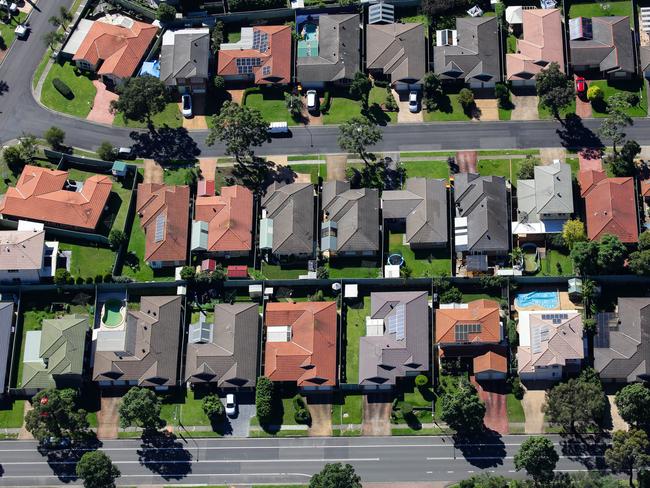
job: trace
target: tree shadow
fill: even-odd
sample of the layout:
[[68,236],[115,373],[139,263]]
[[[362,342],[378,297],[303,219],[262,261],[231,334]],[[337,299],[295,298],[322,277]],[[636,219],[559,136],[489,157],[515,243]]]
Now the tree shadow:
[[156,432],[154,433],[143,433],[141,448],[137,451],[140,464],[167,480],[176,480],[181,479],[191,472],[192,454],[185,449],[181,442],[178,442],[174,435],[167,435]]
[[609,436],[605,434],[589,434],[585,435],[579,434],[573,435],[563,435],[560,444],[561,454],[572,460],[580,463],[590,470],[602,470],[607,468],[604,456],[605,451],[608,447],[607,442]]
[[453,112],[453,108],[451,100],[449,96],[445,94],[435,97],[434,103],[437,111],[443,112],[448,114]]
[[88,432],[85,438],[77,442],[71,447],[63,449],[52,449],[41,446],[37,448],[38,452],[45,457],[54,475],[63,483],[73,483],[77,481],[76,468],[77,463],[86,452],[93,451],[101,448],[102,444],[96,437],[95,432]]
[[4,95],[5,92],[9,92],[9,85],[4,81],[0,80],[0,96]]
[[421,430],[422,428],[422,423],[418,417],[416,416],[415,411],[413,411],[403,415],[403,418],[405,422],[406,422],[410,429],[415,430]]
[[454,436],[455,448],[461,451],[463,456],[467,462],[481,469],[501,466],[506,456],[506,448],[500,434],[495,431],[487,429],[482,434],[470,435],[461,435],[457,434]]
[[131,132],[130,136],[134,142],[132,149],[137,157],[148,158],[152,159],[159,163],[163,163],[173,161],[196,162],[200,151],[196,143],[185,128],[172,128],[168,126],[164,126],[158,129],[153,129],[148,132]]
[[373,103],[368,109],[366,115],[368,119],[381,126],[386,126],[391,120],[389,115],[385,112],[383,110],[379,104]]
[[583,124],[581,117],[573,113],[566,114],[566,116],[561,128],[556,129],[556,134],[560,137],[563,147],[568,148],[601,148],[605,146],[597,135]]
[[268,421],[264,423],[260,422],[260,427],[267,433],[271,434],[275,434],[281,429],[283,420],[284,412],[284,407],[281,395],[279,392],[274,392],[273,396],[272,407],[272,416]]

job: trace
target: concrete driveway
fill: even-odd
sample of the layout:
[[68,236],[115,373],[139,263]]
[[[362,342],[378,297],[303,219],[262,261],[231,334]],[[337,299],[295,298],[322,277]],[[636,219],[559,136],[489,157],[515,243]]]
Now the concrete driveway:
[[409,109],[408,94],[405,94],[401,99],[398,93],[394,90],[392,90],[393,97],[396,101],[399,108],[397,115],[397,123],[416,123],[423,122],[423,110],[421,109],[416,113],[411,113]]
[[323,437],[332,435],[332,414],[331,416],[332,407],[331,403],[310,403],[308,400],[307,405],[312,419],[312,423],[308,430],[309,436],[318,436]]
[[162,184],[164,181],[164,170],[158,163],[151,159],[144,159],[144,172],[143,183],[158,183]]
[[525,394],[522,400],[522,405],[525,415],[525,434],[539,434],[543,432],[544,428],[544,413],[542,412],[542,408],[546,400],[546,390],[526,390]]
[[327,175],[327,180],[330,181],[338,181],[336,180],[345,181],[346,180],[345,173],[347,165],[347,155],[326,155]]
[[[256,412],[254,403],[238,403],[238,415],[234,418],[230,418],[226,417],[225,422],[224,435],[235,437],[248,437],[250,430],[250,419],[255,416]],[[225,397],[222,400],[225,406]]]
[[390,416],[392,405],[392,398],[386,394],[371,394],[364,396],[363,409],[362,435],[373,436],[387,436],[391,435],[391,427]]
[[620,415],[617,407],[615,403],[615,395],[609,394],[607,397],[610,407],[610,412],[612,423],[612,431],[621,430],[627,431],[629,429],[629,425],[622,419]]
[[484,98],[476,98],[475,101],[478,117],[474,120],[489,121],[495,121],[499,119],[498,103],[496,99]]
[[100,439],[118,439],[119,415],[118,409],[121,397],[101,397],[100,409],[97,413],[97,420],[98,424],[97,431],[97,437]]
[[110,92],[102,82],[98,80],[93,80],[92,82],[97,91],[94,99],[92,108],[87,117],[87,120],[112,125],[114,118],[114,114],[111,114],[109,109],[111,101],[119,99],[117,93]]
[[506,395],[504,382],[485,382],[482,384],[476,381],[472,375],[471,382],[476,387],[480,399],[484,402],[486,409],[484,420],[484,425],[489,429],[502,434],[508,434],[508,420],[506,404]]
[[515,107],[514,108],[511,113],[511,120],[515,121],[518,120],[535,120],[539,119],[538,110],[538,97],[535,95],[515,95],[514,92],[511,96],[511,101]]
[[543,165],[551,165],[556,158],[564,163],[566,156],[566,149],[561,147],[555,148],[540,148],[540,160]]

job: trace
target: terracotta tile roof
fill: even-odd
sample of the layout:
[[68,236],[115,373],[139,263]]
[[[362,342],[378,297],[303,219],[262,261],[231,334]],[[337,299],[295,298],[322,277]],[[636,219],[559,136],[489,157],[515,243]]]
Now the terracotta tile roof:
[[68,176],[68,171],[54,170],[30,165],[26,165],[15,187],[9,187],[0,206],[0,213],[9,216],[52,224],[78,228],[92,231],[96,229],[111,192],[112,182],[107,175],[93,175],[84,182],[82,190],[77,192],[63,189]]
[[641,181],[641,195],[644,197],[650,197],[650,179],[646,179],[646,180]]
[[279,83],[289,83],[291,76],[291,58],[292,42],[290,26],[257,26],[253,28],[253,32],[259,31],[268,35],[268,50],[262,52],[256,49],[222,49],[218,53],[218,68],[217,72],[218,76],[238,75],[237,58],[260,58],[261,64],[253,69],[256,84]]
[[[145,261],[149,262],[154,261],[185,261],[187,255],[189,220],[189,215],[188,211],[190,194],[188,186],[168,186],[161,184],[148,183],[138,185],[137,211],[140,216],[141,224],[146,234],[145,253]],[[164,229],[157,240],[156,232],[157,222],[162,222]]]
[[95,21],[73,57],[73,61],[84,60],[95,66],[99,61],[103,61],[97,72],[99,75],[108,74],[121,78],[131,77],[151,44],[158,31],[158,27],[135,20],[130,28],[99,21]]
[[507,372],[507,360],[505,356],[492,351],[489,351],[484,354],[476,357],[473,360],[473,370],[475,374],[477,373],[489,371],[495,371],[505,373]]
[[337,310],[335,302],[309,302],[283,303],[268,303],[266,307],[265,320],[265,327],[290,327],[290,339],[283,342],[269,342],[267,337],[265,349],[265,364],[264,375],[274,381],[295,381],[298,386],[332,386],[337,384]]
[[[442,345],[447,344],[472,343],[472,344],[493,343],[497,343],[501,341],[501,335],[500,312],[499,304],[495,301],[481,299],[470,302],[466,308],[440,308],[436,310],[436,322],[435,326],[436,334],[436,342]],[[467,334],[466,340],[461,341],[457,341],[456,336],[456,329],[458,325],[468,325],[471,324],[480,324],[480,332]]]
[[222,187],[220,196],[207,196],[197,197],[195,207],[195,220],[208,222],[208,251],[250,251],[252,246],[253,195],[251,191],[240,185]]
[[525,80],[530,79],[552,62],[557,62],[561,71],[564,71],[563,31],[560,11],[556,9],[525,9],[523,13],[523,37],[517,41],[517,53],[506,54],[507,80]]

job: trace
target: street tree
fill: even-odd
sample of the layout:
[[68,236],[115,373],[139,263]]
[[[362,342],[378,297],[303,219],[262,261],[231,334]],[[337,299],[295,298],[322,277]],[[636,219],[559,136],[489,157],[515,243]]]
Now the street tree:
[[51,126],[44,134],[44,138],[53,149],[58,149],[62,146],[65,139],[65,132],[61,129],[55,126]]
[[2,159],[3,161],[11,171],[13,174],[17,174],[21,172],[24,167],[26,163],[22,153],[19,145],[5,147],[2,152]]
[[23,133],[19,138],[19,145],[22,157],[29,165],[33,163],[39,148],[37,138],[32,134],[27,133]]
[[176,17],[176,8],[173,6],[165,2],[161,2],[158,7],[157,12],[157,18],[160,22],[165,23],[173,21]]
[[63,33],[57,30],[53,30],[55,31],[50,31],[45,33],[42,37],[43,41],[49,49],[54,50],[55,47],[64,40],[65,37]]
[[51,388],[39,392],[32,399],[32,409],[25,415],[25,428],[39,441],[43,441],[51,437],[59,438],[68,437],[75,440],[82,439],[88,431],[89,425],[86,411],[77,407],[76,403],[77,395],[76,391],[72,389],[59,389]]
[[268,124],[263,118],[259,111],[246,106],[227,101],[223,106],[219,114],[213,116],[213,125],[205,142],[211,147],[217,141],[223,142],[226,154],[234,157],[238,163],[242,164],[251,159],[254,154],[252,147],[258,147],[268,140]]
[[168,100],[168,96],[166,88],[164,84],[160,79],[150,76],[140,76],[126,79],[116,88],[120,98],[111,101],[110,106],[111,113],[115,114],[119,112],[126,119],[141,122],[146,122],[149,127],[153,127],[152,117],[165,109]]
[[382,133],[376,124],[365,118],[359,117],[355,117],[344,123],[339,126],[338,143],[342,150],[359,155],[366,165],[370,164],[369,159],[374,159],[374,156],[367,152],[368,147],[378,143],[382,140]]
[[632,429],[628,431],[617,430],[613,434],[612,443],[610,448],[605,451],[605,458],[606,462],[613,471],[628,474],[630,487],[634,487],[634,470],[647,467],[650,463],[650,457],[647,453],[649,446],[650,446],[647,435],[644,431],[637,429]]
[[354,469],[350,464],[333,463],[327,463],[323,469],[312,477],[309,484],[309,488],[362,488],[361,479],[355,472]]
[[524,179],[534,179],[534,171],[535,167],[541,164],[539,158],[528,155],[526,157],[520,164],[517,175],[519,180]]
[[600,273],[609,274],[617,274],[622,270],[628,253],[626,247],[620,240],[618,236],[611,234],[605,234],[597,243],[597,256],[596,260]]
[[636,171],[635,159],[641,150],[640,144],[633,140],[627,140],[622,147],[618,154],[608,155],[607,162],[614,176],[619,177],[630,177],[635,175]]
[[352,81],[350,85],[350,93],[355,97],[361,100],[363,110],[366,111],[368,110],[369,95],[372,88],[372,83],[367,75],[360,71],[356,72]]
[[441,419],[453,429],[460,434],[468,434],[480,432],[484,427],[485,404],[479,398],[476,388],[464,379],[459,381],[459,385],[457,391],[451,392],[446,392],[442,397],[441,403],[442,407],[441,415]]
[[536,83],[536,90],[542,105],[548,108],[556,119],[560,120],[560,110],[570,105],[575,99],[574,81],[561,71],[558,63],[552,62],[546,69],[538,73]]
[[114,488],[116,479],[121,475],[120,471],[112,462],[109,456],[102,451],[90,451],[85,453],[77,463],[76,468],[76,474],[83,482],[84,488]]
[[153,391],[145,388],[133,387],[124,395],[119,406],[120,426],[124,428],[135,426],[143,428],[145,431],[150,430],[156,430],[164,426],[165,422],[160,418],[161,408],[160,399]]
[[562,236],[566,245],[568,249],[572,249],[575,243],[587,241],[587,236],[585,228],[584,223],[578,219],[569,219],[564,223],[562,232]]
[[613,151],[614,155],[617,155],[617,146],[624,140],[626,135],[624,129],[632,124],[632,118],[628,115],[627,110],[631,107],[626,95],[622,93],[616,93],[608,98],[607,102],[608,114],[600,125],[599,134],[602,137],[612,141]]
[[522,444],[520,448],[514,457],[514,464],[517,471],[524,470],[532,477],[536,485],[552,480],[554,475],[554,470],[560,457],[554,447],[553,443],[549,438],[537,436],[527,438]]
[[633,383],[626,386],[617,392],[615,398],[615,402],[622,419],[629,424],[638,428],[647,428],[650,424],[650,389],[642,383]]
[[289,93],[285,93],[285,105],[291,116],[295,120],[301,120],[304,108],[304,103],[302,97]]

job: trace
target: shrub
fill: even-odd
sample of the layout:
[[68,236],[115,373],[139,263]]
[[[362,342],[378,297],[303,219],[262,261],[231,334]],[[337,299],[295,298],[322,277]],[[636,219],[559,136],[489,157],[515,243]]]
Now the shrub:
[[[499,105],[502,109],[509,100],[510,96],[509,94],[509,90],[506,84],[502,83],[496,83],[495,88],[495,95],[498,100]],[[502,5],[500,2],[498,5]]]
[[410,415],[413,411],[413,405],[407,402],[403,402],[401,406],[401,411],[403,416],[405,416]]
[[440,294],[440,303],[458,303],[462,302],[462,293],[459,289],[455,287],[451,287]]
[[106,273],[103,278],[104,282],[104,283],[108,283],[112,282],[112,274],[110,273]]
[[99,275],[96,275],[94,279],[95,283],[102,283],[103,281],[103,276],[98,274]]
[[194,267],[192,266],[184,266],[181,270],[180,275],[181,279],[187,281],[192,281],[195,279],[196,275],[196,271]]
[[75,281],[77,285],[81,285],[84,284],[84,278],[81,277],[77,277]]
[[388,88],[389,86],[389,82],[386,80],[376,79],[378,80],[374,80],[374,84],[376,87],[383,88]]
[[474,104],[474,94],[469,88],[464,88],[459,91],[458,100],[459,102],[466,110]]
[[70,273],[64,268],[60,268],[56,270],[54,278],[54,283],[59,284],[65,284],[67,283],[69,278],[70,278]]
[[53,149],[57,149],[62,146],[65,138],[65,132],[61,129],[55,126],[51,126],[44,134],[44,138]]
[[323,101],[320,107],[320,111],[323,113],[327,113],[329,110],[331,106],[331,95],[329,90],[325,90],[323,98]]
[[59,78],[54,78],[52,82],[56,90],[65,98],[69,100],[73,99],[74,95],[72,91],[68,85]]
[[97,150],[98,157],[105,161],[114,161],[116,158],[116,151],[114,146],[108,141],[102,142]]
[[296,423],[301,424],[310,424],[311,422],[311,416],[309,412],[306,408],[296,410],[294,414],[294,419]]
[[202,400],[202,408],[207,417],[211,420],[216,420],[224,416],[225,411],[224,407],[221,401],[217,395],[213,394],[210,394],[205,396]]
[[93,279],[92,277],[89,277],[85,278],[85,284],[93,284]]
[[176,16],[176,10],[173,6],[166,3],[161,3],[158,8],[157,13],[157,19],[164,23],[166,22],[170,22],[174,20]]
[[221,76],[215,76],[214,80],[214,84],[215,88],[219,89],[223,89],[225,86],[225,79]]
[[306,405],[304,401],[301,396],[298,395],[293,398],[292,402],[295,410],[305,409]]
[[520,400],[523,398],[524,394],[524,389],[519,378],[520,377],[516,377],[512,380],[511,391],[513,395],[516,399]]
[[597,85],[593,85],[588,88],[587,93],[587,99],[591,102],[598,102],[603,100],[604,98],[604,94],[603,90]]
[[391,90],[387,87],[387,91],[385,103],[386,110],[390,112],[397,112],[399,108],[398,104],[395,100]]
[[420,388],[425,386],[427,385],[429,381],[427,377],[427,376],[421,374],[416,376],[415,381],[415,385]]
[[258,378],[256,386],[256,410],[258,419],[261,424],[267,423],[272,419],[273,413],[273,404],[274,386],[270,379],[263,376]]
[[636,93],[628,93],[627,98],[628,103],[632,106],[638,106],[640,102],[640,98],[638,94]]

